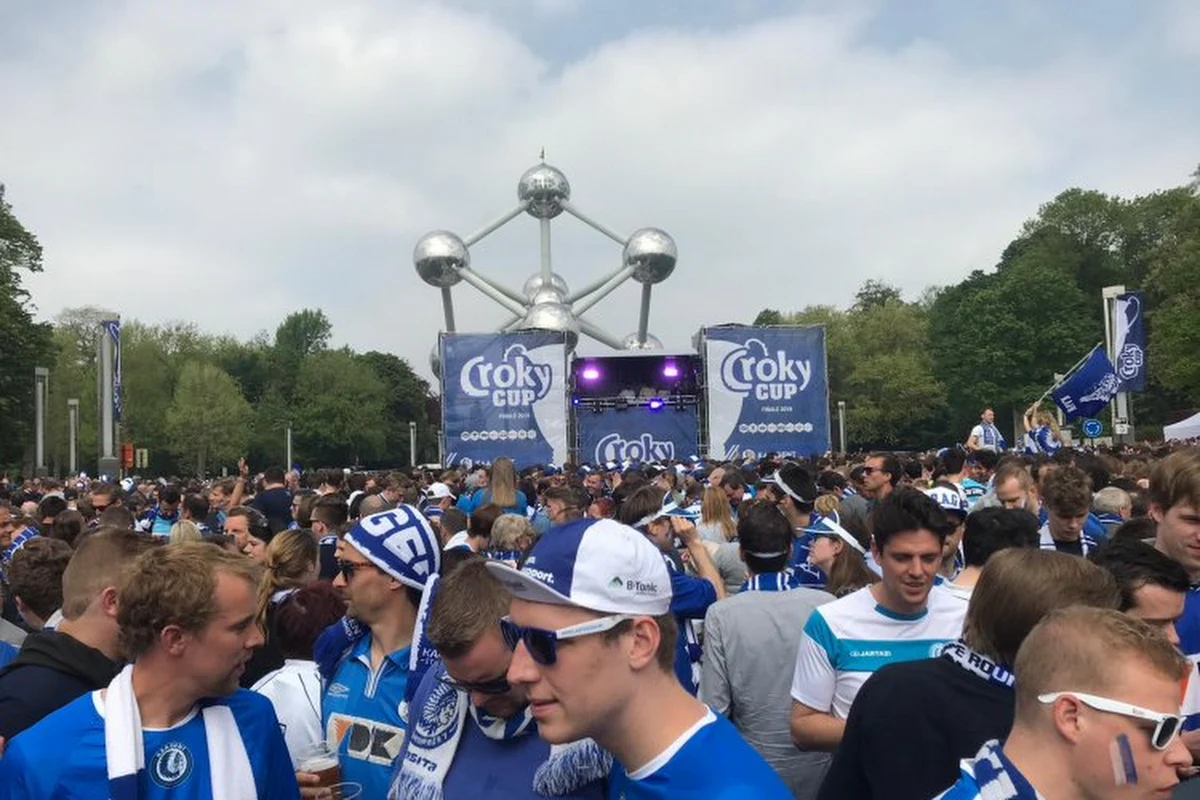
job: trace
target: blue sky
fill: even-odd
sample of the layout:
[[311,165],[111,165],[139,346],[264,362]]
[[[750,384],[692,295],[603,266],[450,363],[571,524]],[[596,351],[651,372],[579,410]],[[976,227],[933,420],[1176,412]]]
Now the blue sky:
[[[0,137],[0,176],[19,215],[46,247],[46,273],[28,281],[42,315],[94,303],[149,322],[190,319],[204,329],[247,337],[305,306],[325,309],[338,343],[398,353],[423,372],[441,320],[440,298],[411,269],[411,247],[427,229],[445,228],[466,234],[514,205],[516,180],[541,149],[571,180],[577,205],[620,232],[652,224],[672,233],[681,253],[676,275],[656,289],[651,328],[671,349],[683,349],[701,324],[751,319],[763,306],[791,310],[812,303],[845,304],[864,280],[881,277],[913,295],[991,266],[1025,219],[1062,189],[1076,185],[1129,196],[1181,184],[1200,161],[1200,106],[1189,83],[1200,65],[1200,5],[1186,0],[968,3],[945,0],[782,2],[778,0],[467,0],[429,4],[395,0],[220,0],[183,6],[147,0],[0,2],[0,93],[7,101]],[[554,222],[555,269],[579,287],[619,264],[619,248],[570,219]],[[537,265],[537,227],[522,217],[472,249],[474,267],[517,287]],[[619,337],[635,328],[639,288],[629,283],[588,315]],[[454,290],[460,324],[488,331],[506,315],[462,284]]]

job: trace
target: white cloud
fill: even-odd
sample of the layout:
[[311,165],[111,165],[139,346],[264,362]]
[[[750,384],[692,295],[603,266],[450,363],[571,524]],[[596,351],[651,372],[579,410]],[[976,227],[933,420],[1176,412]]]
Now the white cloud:
[[[652,329],[678,349],[701,324],[750,319],[764,305],[790,310],[814,302],[845,302],[864,279],[881,276],[917,294],[925,285],[958,281],[971,269],[988,267],[1036,206],[1073,182],[1122,193],[1145,191],[1182,181],[1197,159],[1193,143],[1172,132],[1189,109],[1153,108],[1154,126],[1140,122],[1131,88],[1138,53],[1108,53],[1076,44],[1055,61],[1016,71],[960,62],[930,41],[887,52],[861,40],[861,16],[800,14],[720,32],[637,31],[567,64],[551,64],[490,15],[438,5],[371,0],[333,5],[312,0],[167,6],[135,0],[31,32],[34,54],[0,61],[0,93],[10,99],[0,137],[3,177],[19,215],[45,244],[47,273],[29,282],[44,313],[92,302],[150,321],[189,317],[205,329],[249,335],[303,306],[324,306],[340,342],[399,353],[423,371],[442,318],[438,293],[415,277],[411,247],[425,230],[444,227],[466,234],[513,206],[516,180],[542,147],[570,178],[579,207],[619,231],[656,224],[677,238],[681,260],[675,276],[656,288]],[[538,266],[536,225],[521,218],[472,249],[475,267],[515,288]],[[578,287],[617,265],[620,248],[571,219],[554,223],[555,268]],[[638,286],[628,284],[588,315],[620,337],[636,326]],[[454,290],[460,326],[487,331],[507,315],[464,285]],[[538,0],[534,12],[572,17],[575,3]]]

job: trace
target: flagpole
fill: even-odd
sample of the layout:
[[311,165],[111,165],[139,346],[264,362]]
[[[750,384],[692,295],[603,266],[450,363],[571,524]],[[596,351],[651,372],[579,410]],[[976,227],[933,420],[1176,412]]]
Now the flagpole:
[[1035,407],[1039,405],[1057,388],[1070,379],[1074,372],[1087,361],[1098,348],[1104,346],[1103,341],[1095,346],[1083,357],[1064,374],[1062,379],[1056,382],[1039,397],[1031,406]]

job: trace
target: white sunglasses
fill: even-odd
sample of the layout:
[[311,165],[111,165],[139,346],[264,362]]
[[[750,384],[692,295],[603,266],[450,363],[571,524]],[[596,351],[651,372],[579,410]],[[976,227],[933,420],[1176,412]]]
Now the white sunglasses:
[[1042,694],[1038,696],[1038,702],[1045,704],[1051,704],[1061,697],[1070,697],[1094,709],[1104,712],[1113,713],[1128,717],[1155,722],[1155,727],[1151,735],[1151,745],[1158,750],[1165,750],[1180,732],[1184,719],[1182,715],[1159,712],[1108,698],[1086,693],[1066,691]]

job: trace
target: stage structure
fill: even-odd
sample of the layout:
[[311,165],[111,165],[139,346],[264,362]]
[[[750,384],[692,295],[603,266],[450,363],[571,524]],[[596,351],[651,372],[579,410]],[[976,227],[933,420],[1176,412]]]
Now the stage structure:
[[700,412],[702,361],[695,354],[641,354],[577,358],[571,366],[571,399],[574,427],[574,450],[572,456],[576,462],[598,464],[631,462],[642,463],[682,461],[700,453]]
[[[677,262],[676,242],[664,231],[651,227],[641,228],[624,237],[584,213],[571,202],[571,186],[562,171],[543,162],[524,172],[517,185],[518,206],[464,238],[443,229],[425,234],[414,248],[414,268],[425,282],[441,290],[446,334],[457,332],[451,288],[463,280],[512,314],[497,331],[554,330],[565,334],[568,351],[573,351],[580,333],[617,350],[662,350],[661,342],[648,331],[652,286],[671,276]],[[551,221],[565,212],[623,246],[619,268],[573,292],[562,277],[554,272],[551,253]],[[528,277],[520,293],[471,269],[471,247],[524,213],[538,220],[540,231],[540,271]],[[629,278],[643,284],[638,329],[623,338],[615,337],[582,316]],[[441,376],[440,349],[435,345],[430,364],[435,375]]]

